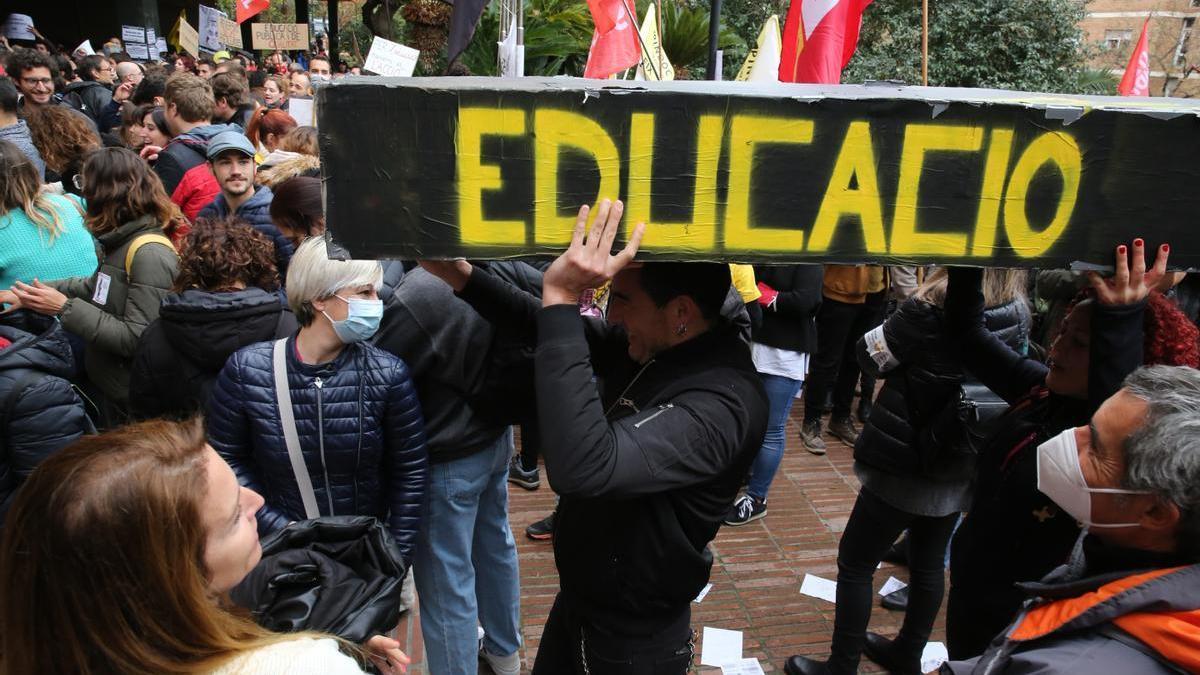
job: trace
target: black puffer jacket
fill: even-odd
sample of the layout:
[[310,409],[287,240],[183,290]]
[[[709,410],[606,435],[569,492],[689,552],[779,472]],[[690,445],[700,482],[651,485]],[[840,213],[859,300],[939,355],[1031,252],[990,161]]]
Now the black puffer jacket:
[[[303,363],[297,358],[294,336],[286,342],[288,381],[300,443],[321,515],[370,515],[385,521],[406,558],[410,558],[419,526],[427,473],[427,456],[422,416],[413,382],[404,361],[369,344],[348,344],[333,362],[317,365]],[[272,363],[273,342],[263,342],[241,349],[232,356],[221,371],[209,401],[208,426],[210,443],[234,470],[242,484],[262,494],[267,504],[258,512],[259,531],[266,535],[306,516],[291,466],[278,410]]]
[[130,407],[135,416],[141,419],[164,416],[183,418],[201,410],[220,371],[229,357],[240,348],[259,342],[290,335],[299,328],[294,317],[285,307],[280,295],[256,287],[230,292],[213,292],[191,289],[164,297],[158,319],[147,327],[140,338],[131,373]]
[[[940,307],[911,297],[882,326],[888,350],[899,364],[889,369],[883,368],[868,354],[865,339],[859,339],[857,351],[863,371],[886,380],[855,448],[854,459],[879,470],[897,475],[918,476],[948,481],[963,480],[971,475],[974,464],[965,457],[957,457],[955,461],[930,463],[930,448],[922,448],[921,432],[955,399],[964,380],[963,368],[943,327],[943,311]],[[985,310],[984,321],[989,331],[1017,352],[1024,352],[1028,341],[1031,319],[1027,305],[1022,299]]]
[[13,343],[0,351],[0,525],[18,488],[40,462],[77,439],[92,428],[81,400],[68,381],[75,368],[72,352],[65,333],[57,320],[23,311],[0,317],[0,336]]

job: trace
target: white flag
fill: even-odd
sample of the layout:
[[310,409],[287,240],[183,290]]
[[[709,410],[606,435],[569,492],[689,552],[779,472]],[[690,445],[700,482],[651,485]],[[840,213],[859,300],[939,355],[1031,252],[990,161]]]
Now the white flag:
[[773,82],[778,81],[778,73],[781,57],[781,48],[782,42],[778,16],[772,15],[763,26],[757,39],[756,48],[751,50],[738,74],[735,79],[741,81],[759,81]]
[[655,5],[651,3],[648,7],[639,33],[645,46],[634,80],[656,80],[665,81],[674,80],[674,70],[663,49],[658,29],[658,24]]
[[497,43],[498,51],[500,75],[504,77],[520,77],[523,70],[523,64],[518,64],[519,55],[523,55],[523,50],[518,50],[517,37],[517,25],[515,16],[511,22],[505,39]]

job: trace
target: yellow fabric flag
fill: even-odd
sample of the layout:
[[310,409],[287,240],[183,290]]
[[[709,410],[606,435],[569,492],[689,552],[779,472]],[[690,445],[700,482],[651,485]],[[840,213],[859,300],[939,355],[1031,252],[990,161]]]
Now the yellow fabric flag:
[[782,41],[778,16],[773,14],[766,22],[758,35],[756,48],[751,50],[736,77],[736,81],[778,81],[778,73],[781,56],[781,49]]
[[635,75],[635,80],[654,80],[665,81],[674,80],[675,72],[665,53],[659,32],[655,6],[652,2],[647,9],[640,32],[645,48],[642,53],[642,58]]

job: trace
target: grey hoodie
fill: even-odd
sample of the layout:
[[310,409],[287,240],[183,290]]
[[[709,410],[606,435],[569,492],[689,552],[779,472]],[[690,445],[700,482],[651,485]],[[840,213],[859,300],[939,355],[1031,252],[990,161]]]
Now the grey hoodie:
[[19,148],[34,164],[39,177],[44,183],[45,177],[45,164],[32,140],[29,129],[25,120],[19,119],[15,124],[0,127],[0,140],[11,142]]

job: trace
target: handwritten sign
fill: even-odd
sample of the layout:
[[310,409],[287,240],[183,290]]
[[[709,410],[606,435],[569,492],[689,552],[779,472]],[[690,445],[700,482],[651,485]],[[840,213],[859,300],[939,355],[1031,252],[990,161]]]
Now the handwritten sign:
[[195,57],[199,57],[199,33],[186,21],[181,20],[179,23],[179,45],[184,50]]
[[386,76],[408,77],[412,75],[420,54],[419,50],[378,37],[374,37],[371,48],[363,67],[367,71]]
[[257,49],[304,50],[309,48],[308,24],[278,24],[256,23],[252,25],[252,48]]
[[133,43],[129,43],[125,47],[126,52],[132,59],[140,61],[147,61],[151,59],[149,48],[147,45]]
[[156,43],[157,37],[155,28],[151,27],[147,27],[145,30],[146,38],[145,43],[148,45],[152,45]]
[[144,28],[137,26],[130,26],[126,25],[122,27],[122,41],[126,43],[146,44],[146,37]]
[[217,15],[218,42],[229,47],[242,48],[243,44],[241,30],[239,24],[221,15]]
[[605,82],[568,78],[356,78],[332,83],[317,90],[329,229],[354,257],[498,258],[556,254],[569,244],[578,206],[606,198],[625,199],[625,225],[647,222],[642,259],[913,264],[1052,268],[1080,263],[1107,265],[1115,245],[1142,235],[1153,248],[1169,240],[1173,265],[1200,270],[1200,239],[1195,226],[1200,200],[1192,171],[1200,146],[1200,105],[1185,99],[1071,96],[959,88],[699,82]]
[[32,40],[36,39],[36,35],[33,31],[34,27],[33,19],[29,15],[16,13],[11,13],[5,21],[3,28],[3,32],[6,37],[10,39],[25,40]]

